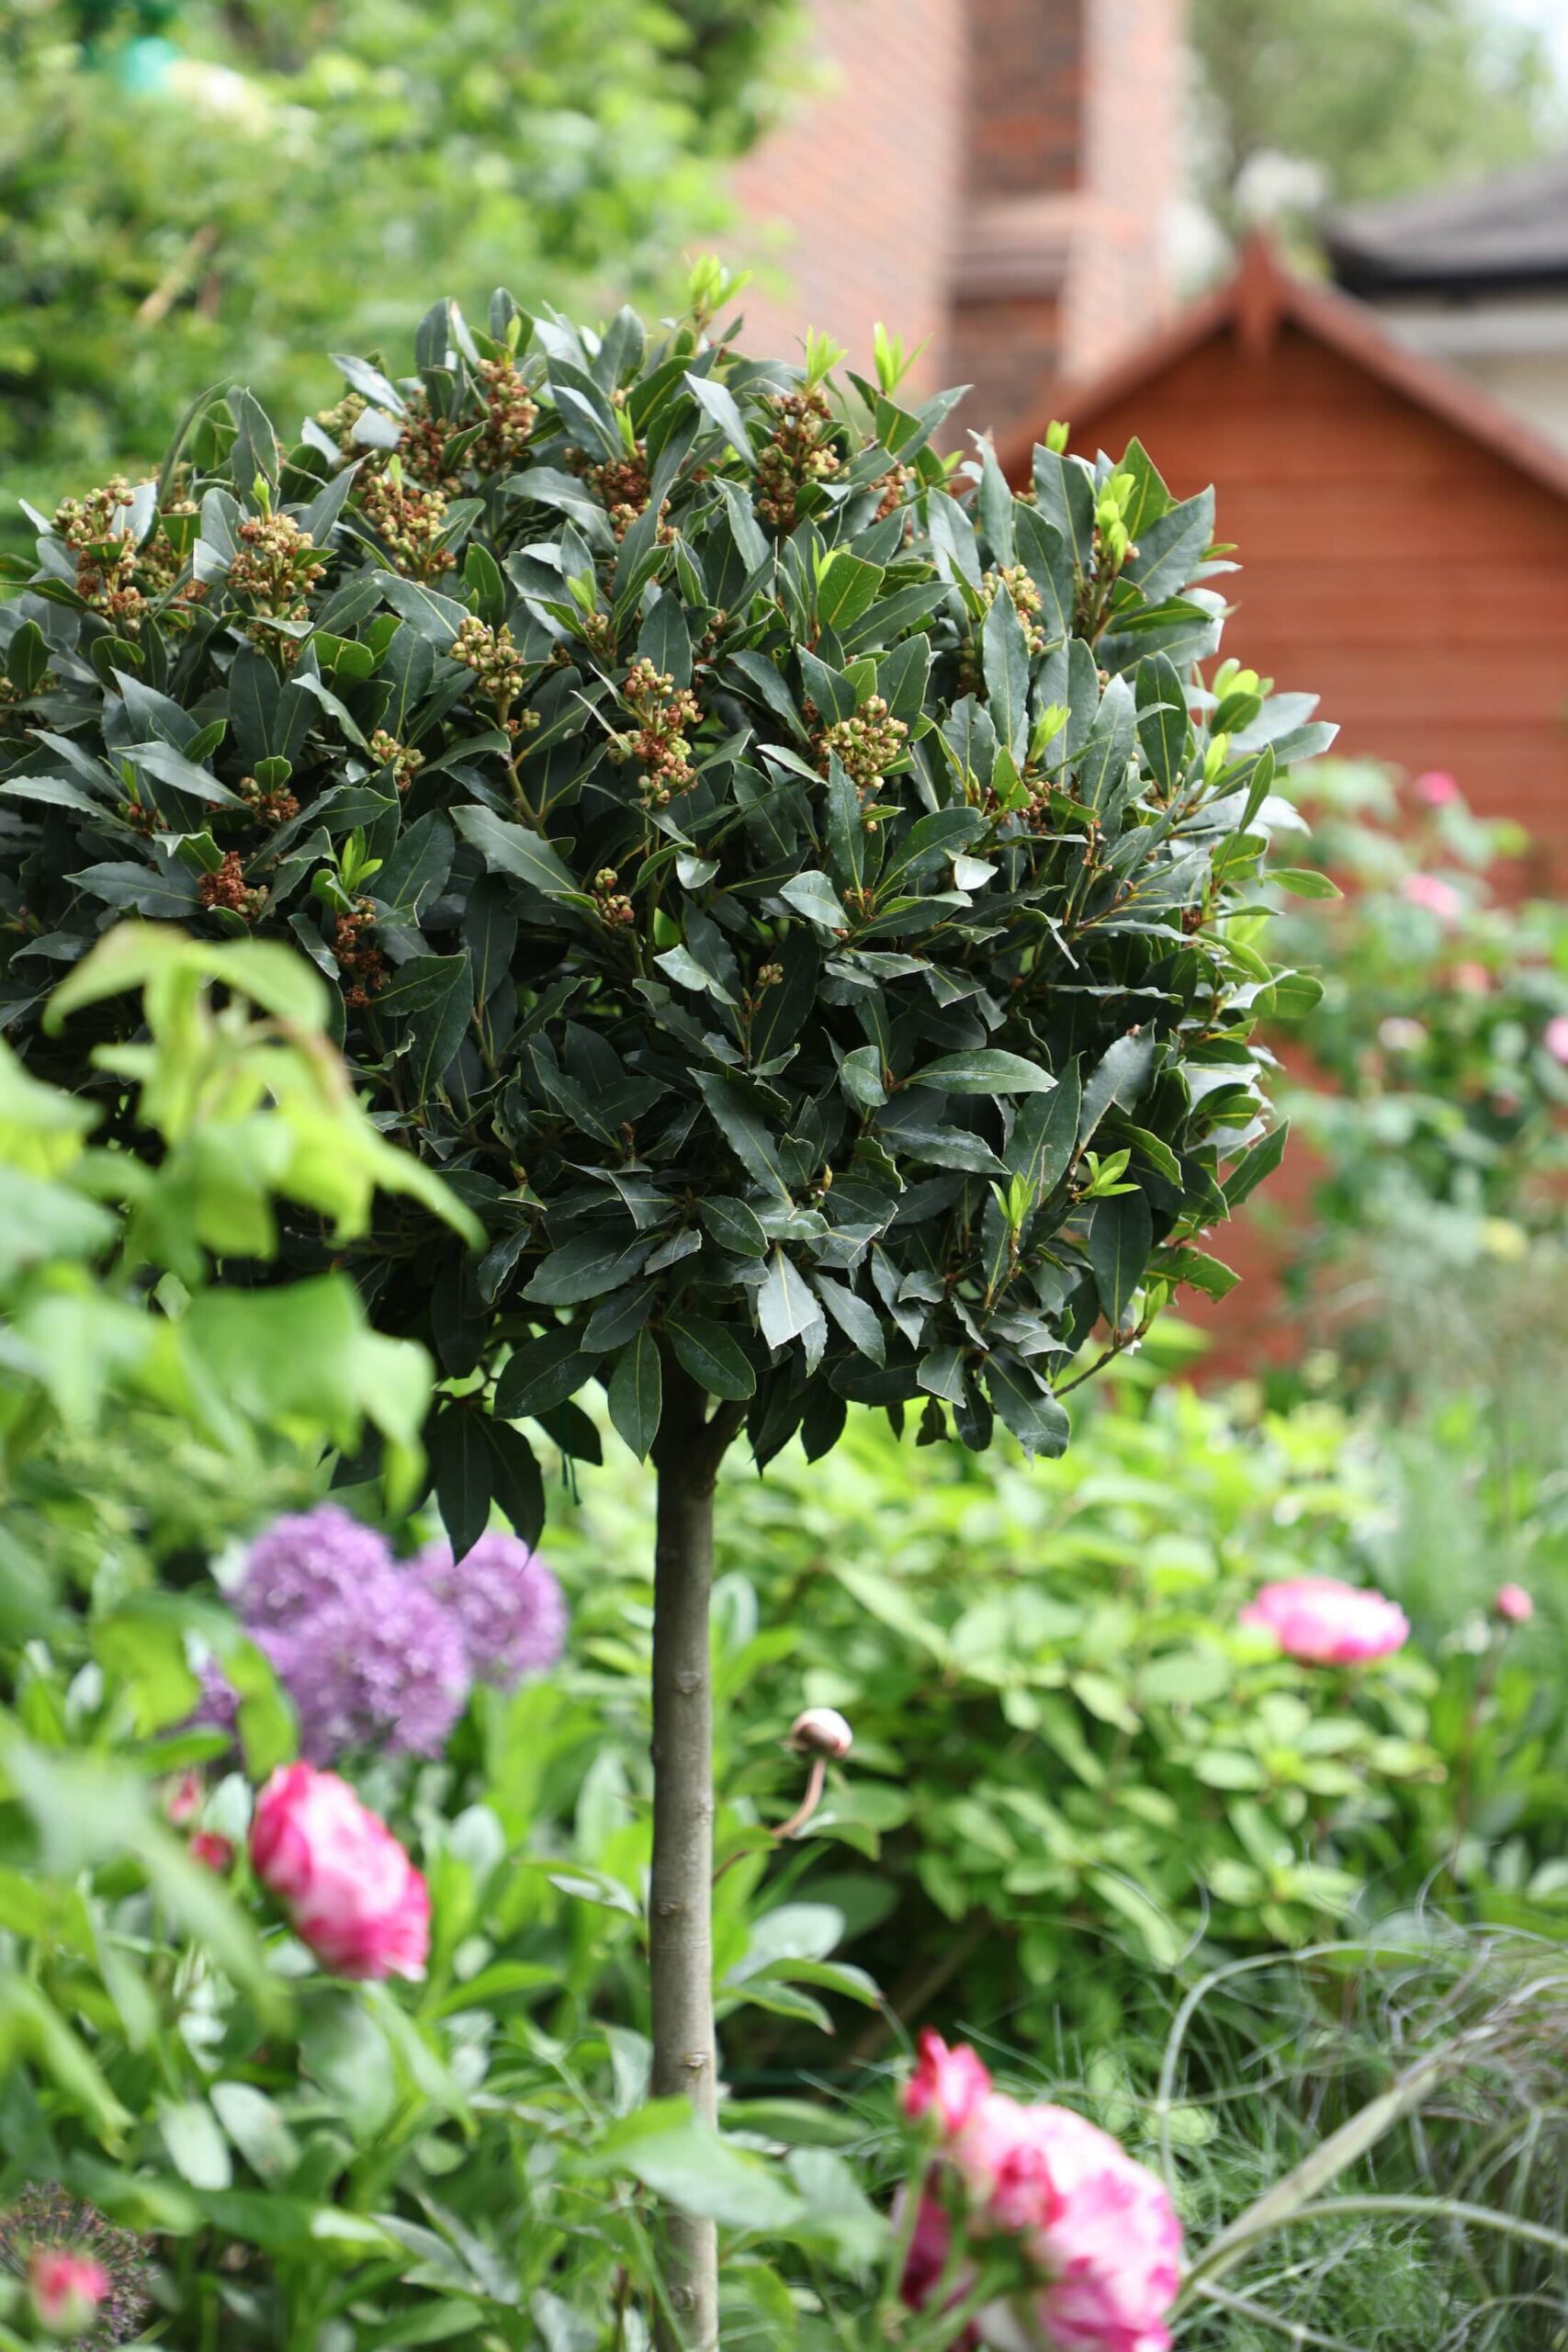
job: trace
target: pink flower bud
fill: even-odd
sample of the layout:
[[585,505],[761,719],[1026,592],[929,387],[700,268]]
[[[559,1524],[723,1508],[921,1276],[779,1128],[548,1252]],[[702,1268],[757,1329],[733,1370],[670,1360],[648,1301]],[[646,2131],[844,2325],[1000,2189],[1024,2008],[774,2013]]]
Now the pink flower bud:
[[929,2111],[933,2112],[945,2137],[960,2132],[991,2090],[990,2075],[975,2050],[964,2044],[950,2049],[937,2033],[926,2028],[919,2037],[917,2065],[902,2094],[902,2109],[908,2120],[918,2120]]
[[799,1753],[841,1758],[851,1751],[853,1739],[852,1727],[841,1713],[828,1707],[813,1707],[800,1713],[792,1726],[786,1744]]
[[1524,1624],[1531,1620],[1536,1610],[1531,1594],[1520,1585],[1509,1582],[1500,1587],[1494,1597],[1494,1609],[1498,1616],[1512,1624]]
[[1451,804],[1461,797],[1461,788],[1455,777],[1449,772],[1428,770],[1416,777],[1413,788],[1415,797],[1427,807],[1434,808]]
[[1542,1037],[1542,1043],[1548,1054],[1562,1066],[1568,1067],[1568,1013],[1559,1013],[1551,1017],[1546,1024]]
[[1311,1577],[1267,1584],[1239,1615],[1241,1624],[1271,1633],[1283,1654],[1307,1663],[1343,1664],[1369,1661],[1393,1654],[1407,1641],[1411,1628],[1402,1610],[1381,1594],[1354,1588],[1334,1577]]
[[296,1931],[326,1968],[346,1978],[423,1977],[428,1957],[430,1903],[426,1883],[400,1843],[340,1776],[299,1762],[276,1770],[257,1799],[249,1841],[252,1862],[260,1882],[281,1901]]
[[111,2283],[107,2273],[96,2260],[64,2248],[38,2246],[32,2253],[28,2266],[28,2282],[33,2315],[40,2326],[56,2337],[79,2339],[93,2326]]
[[163,1793],[163,1808],[166,1818],[174,1826],[183,1826],[196,1817],[205,1797],[205,1786],[200,1770],[190,1768],[175,1776],[164,1787]]
[[195,1833],[189,1840],[188,1850],[193,1859],[218,1875],[226,1875],[234,1861],[234,1846],[229,1838],[215,1831],[202,1829]]

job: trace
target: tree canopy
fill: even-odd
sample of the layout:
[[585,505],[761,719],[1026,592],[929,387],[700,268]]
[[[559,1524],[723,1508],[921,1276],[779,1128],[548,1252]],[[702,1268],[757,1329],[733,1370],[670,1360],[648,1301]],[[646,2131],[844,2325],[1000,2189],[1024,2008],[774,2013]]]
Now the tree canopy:
[[430,1432],[443,1515],[460,1546],[481,1530],[492,1496],[531,1534],[544,1505],[523,1420],[590,1454],[599,1437],[571,1398],[597,1376],[621,1434],[646,1454],[671,1385],[718,1398],[764,1462],[799,1428],[814,1453],[835,1442],[851,1399],[922,1408],[924,1428],[986,1446],[995,1415],[1032,1449],[1060,1452],[1068,1426],[1055,1386],[1100,1320],[1113,1351],[1134,1340],[1179,1281],[1223,1290],[1232,1278],[1195,1241],[1273,1161],[1251,1024],[1290,989],[1258,955],[1249,895],[1275,820],[1275,769],[1324,746],[1311,704],[1228,663],[1201,681],[1222,630],[1211,493],[1175,503],[1140,447],[1095,469],[1043,446],[1019,497],[985,447],[967,481],[931,447],[954,396],[904,408],[898,354],[881,340],[881,382],[833,382],[834,350],[814,342],[802,370],[735,356],[704,282],[693,321],[654,341],[627,310],[600,336],[495,298],[485,332],[441,302],[421,325],[411,379],[344,357],[348,393],[287,448],[248,392],[214,406],[162,481],[67,501],[41,534],[32,587],[0,615],[12,707],[2,877],[15,933],[6,995],[27,1049],[79,1083],[99,1081],[34,1034],[40,997],[117,911],[289,939],[334,983],[337,1024],[389,1131],[413,1140],[488,1227],[481,1261],[394,1213],[359,1267],[382,1328],[430,1340],[452,1382]]
[[1204,113],[1199,167],[1205,191],[1225,212],[1247,164],[1267,153],[1302,159],[1321,167],[1335,200],[1377,198],[1472,171],[1497,169],[1527,160],[1564,128],[1560,94],[1544,39],[1526,26],[1502,23],[1487,0],[1192,0],[1191,34],[1200,66]]

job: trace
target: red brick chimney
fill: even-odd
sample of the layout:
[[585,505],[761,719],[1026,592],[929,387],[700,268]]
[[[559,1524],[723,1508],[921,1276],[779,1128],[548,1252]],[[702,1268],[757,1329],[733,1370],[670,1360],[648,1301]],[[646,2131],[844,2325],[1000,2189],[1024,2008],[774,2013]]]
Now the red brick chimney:
[[1179,126],[1182,91],[1181,0],[981,0],[969,10],[966,202],[952,292],[951,375],[976,386],[964,409],[966,421],[989,426],[1002,447],[1038,416],[1043,389],[1054,381],[1081,380],[1150,332],[1168,313],[1171,299],[1167,265],[1170,210],[1179,187]]
[[1000,445],[1037,416],[1044,386],[1090,374],[1159,322],[1170,302],[1165,259],[1169,209],[1179,190],[1182,0],[811,0],[817,78],[790,120],[739,168],[736,186],[749,225],[728,240],[730,254],[760,269],[745,300],[751,346],[792,349],[808,323],[834,334],[863,366],[875,319],[912,342],[933,338],[916,382],[973,381],[964,421],[993,428]]

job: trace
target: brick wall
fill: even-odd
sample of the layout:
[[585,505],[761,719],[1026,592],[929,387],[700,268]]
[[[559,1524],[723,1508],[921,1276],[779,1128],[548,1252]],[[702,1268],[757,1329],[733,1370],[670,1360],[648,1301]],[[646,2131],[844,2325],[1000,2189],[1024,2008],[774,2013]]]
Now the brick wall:
[[1078,184],[1082,162],[1087,18],[1093,11],[1094,0],[979,0],[968,10],[969,102],[966,180],[971,201],[1071,189]]
[[913,382],[922,391],[953,380],[975,385],[958,423],[992,430],[1002,446],[1037,417],[1053,381],[1082,379],[1152,332],[1167,311],[1165,220],[1179,183],[1176,141],[1182,72],[1182,0],[810,0],[812,66],[790,119],[736,171],[735,187],[747,224],[728,238],[728,255],[758,270],[745,299],[750,348],[793,353],[808,323],[830,333],[863,366],[876,319],[914,344],[932,338]]
[[953,240],[959,224],[964,87],[964,0],[810,0],[812,78],[789,119],[739,166],[734,186],[748,224],[728,239],[727,258],[757,270],[744,298],[750,349],[793,354],[809,324],[848,345],[852,363],[868,371],[872,328],[878,319],[910,345],[933,338],[911,383],[928,392],[943,381]]

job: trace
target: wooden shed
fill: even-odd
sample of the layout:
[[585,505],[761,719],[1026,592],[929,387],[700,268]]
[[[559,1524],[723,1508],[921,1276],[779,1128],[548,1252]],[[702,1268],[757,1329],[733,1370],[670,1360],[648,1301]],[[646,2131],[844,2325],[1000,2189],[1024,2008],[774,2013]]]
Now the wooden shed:
[[[1135,432],[1179,496],[1215,482],[1219,536],[1236,544],[1241,565],[1225,649],[1290,688],[1319,692],[1322,716],[1339,722],[1343,752],[1452,772],[1479,812],[1521,820],[1540,845],[1527,888],[1568,884],[1568,453],[1556,449],[1466,379],[1400,342],[1363,303],[1294,277],[1258,238],[1229,281],[1099,381],[1054,396],[1055,413],[1070,417],[1076,449],[1120,451]],[[1013,452],[1014,478],[1027,475],[1028,448]]]

